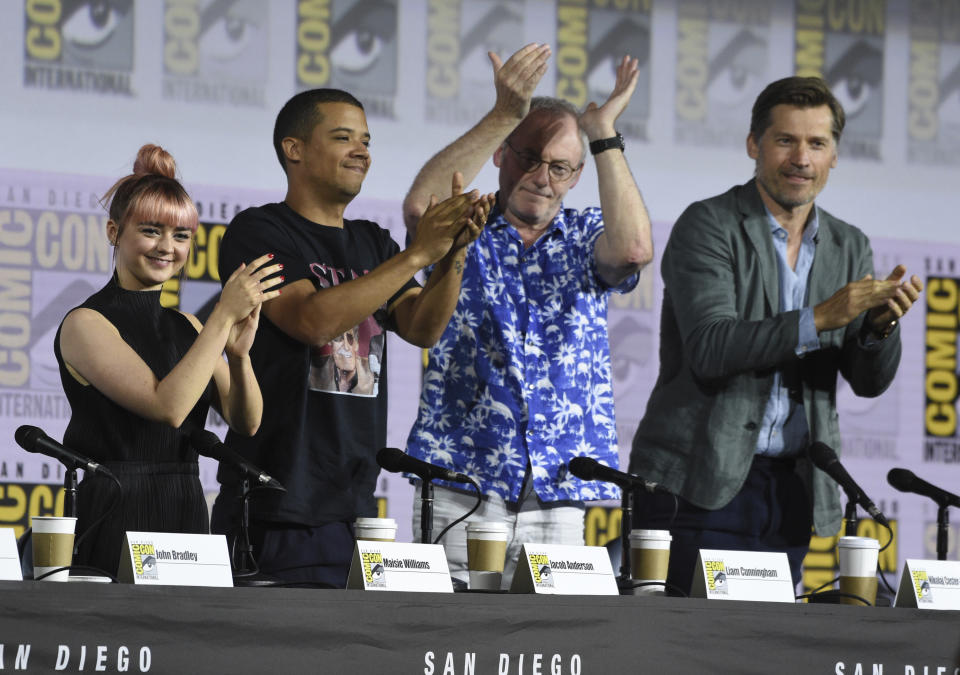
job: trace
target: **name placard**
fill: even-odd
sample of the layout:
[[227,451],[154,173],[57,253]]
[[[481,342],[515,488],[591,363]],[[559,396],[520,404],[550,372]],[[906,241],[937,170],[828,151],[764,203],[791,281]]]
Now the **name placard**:
[[0,528],[0,580],[22,580],[22,570],[15,536],[13,528]]
[[520,558],[510,588],[510,593],[525,593],[567,595],[615,595],[619,593],[607,550],[601,547],[553,545],[527,543],[522,546]]
[[224,535],[211,535],[128,531],[125,535],[118,574],[118,580],[123,583],[148,585],[204,586],[233,587],[233,579],[226,542]]
[[714,599],[795,603],[795,590],[786,553],[716,550],[700,549],[697,566],[695,571],[691,597]]
[[953,610],[960,610],[960,561],[949,561],[906,559],[894,604],[895,607],[904,607],[924,609]]
[[445,553],[442,545],[388,542],[360,540],[355,545],[352,563],[348,577],[347,588],[375,591],[399,591],[452,593],[453,589]]

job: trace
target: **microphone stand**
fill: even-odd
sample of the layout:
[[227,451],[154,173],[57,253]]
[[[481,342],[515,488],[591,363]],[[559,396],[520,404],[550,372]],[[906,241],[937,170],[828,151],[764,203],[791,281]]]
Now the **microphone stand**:
[[857,536],[858,525],[857,504],[854,496],[847,494],[848,499],[845,510],[845,528],[844,532],[845,536]]
[[432,482],[421,477],[421,543],[428,544],[432,544],[433,515],[434,501],[434,490]]
[[942,561],[947,559],[948,543],[949,525],[948,506],[944,503],[938,503],[937,526],[937,559]]
[[[231,564],[233,568],[233,578],[234,586],[241,587],[270,586],[279,585],[279,580],[259,572],[256,565],[249,533],[249,501],[251,496],[250,479],[245,473],[241,483],[241,498],[242,504],[240,526],[240,530],[234,543],[235,550],[231,552]],[[247,563],[253,563],[253,568],[249,567]]]
[[628,487],[623,487],[622,492],[621,514],[622,512],[620,537],[621,543],[621,559],[620,574],[617,579],[620,594],[632,594],[633,589],[632,585],[631,556],[630,541],[629,537],[632,529],[632,517],[634,494],[632,489]]
[[78,505],[78,486],[77,469],[68,467],[64,476],[64,489],[65,493],[63,511],[63,517],[76,517]]

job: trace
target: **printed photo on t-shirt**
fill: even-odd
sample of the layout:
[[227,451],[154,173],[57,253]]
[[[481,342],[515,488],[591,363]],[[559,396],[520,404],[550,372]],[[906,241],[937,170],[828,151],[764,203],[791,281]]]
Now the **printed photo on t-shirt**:
[[310,386],[311,390],[350,395],[376,397],[378,391],[385,337],[381,328],[373,317],[368,317],[365,321],[342,334],[320,348],[313,348],[311,352]]

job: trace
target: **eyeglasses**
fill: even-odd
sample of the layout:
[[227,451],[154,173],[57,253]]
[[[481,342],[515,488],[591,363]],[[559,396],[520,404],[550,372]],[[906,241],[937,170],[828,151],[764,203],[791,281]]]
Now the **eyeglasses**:
[[544,164],[548,164],[548,172],[551,180],[558,183],[563,183],[569,181],[573,176],[582,166],[582,162],[575,167],[563,161],[548,162],[540,157],[528,152],[520,152],[509,143],[509,141],[505,141],[506,145],[513,151],[519,162],[521,169],[526,173],[532,173],[536,171]]

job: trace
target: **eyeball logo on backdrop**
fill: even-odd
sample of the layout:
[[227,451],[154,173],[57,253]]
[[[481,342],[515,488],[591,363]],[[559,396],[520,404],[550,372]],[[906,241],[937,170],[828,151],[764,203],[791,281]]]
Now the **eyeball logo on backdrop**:
[[163,97],[171,100],[261,107],[265,106],[265,85],[268,74],[268,4],[257,0],[167,0],[164,4],[163,39]]
[[30,88],[83,91],[105,94],[132,95],[131,76],[133,65],[134,10],[132,0],[48,0],[44,1],[26,0],[24,16],[24,86]]
[[929,0],[925,2],[913,2],[910,6],[910,33],[907,127],[908,157],[911,162],[933,165],[960,165],[960,5],[953,0]]
[[[646,140],[649,108],[651,42],[650,38],[651,0],[630,0],[614,3],[603,0],[592,0],[586,3],[581,0],[560,0],[557,4],[557,31],[554,55],[554,65],[557,74],[555,95],[582,109],[592,100],[600,104],[605,101],[615,86],[617,66],[624,55],[628,54],[639,60],[639,72],[637,87],[628,107],[617,121],[617,128],[625,137]],[[617,9],[609,8],[612,3]]]
[[838,2],[834,0],[797,0],[795,20],[795,47],[794,62],[796,75],[823,77],[846,112],[846,125],[840,145],[841,154],[855,158],[880,160],[883,125],[883,66],[886,23],[886,0],[861,0],[857,2]]
[[299,0],[297,7],[296,59],[296,84],[298,91],[315,88],[338,88],[350,92],[363,103],[366,114],[370,116],[394,118],[398,74],[397,15],[397,0]]
[[736,3],[704,3],[699,0],[684,0],[677,7],[677,33],[675,79],[675,141],[682,144],[742,147],[745,131],[755,97],[770,78],[769,57],[771,6],[767,0],[748,0]]
[[494,103],[493,70],[487,54],[494,51],[505,61],[523,41],[523,3],[518,1],[479,0],[468,2],[457,0],[435,0],[429,3],[427,15],[426,76],[426,93],[425,116],[428,121],[454,125],[467,125],[475,122],[479,111],[488,109]]

